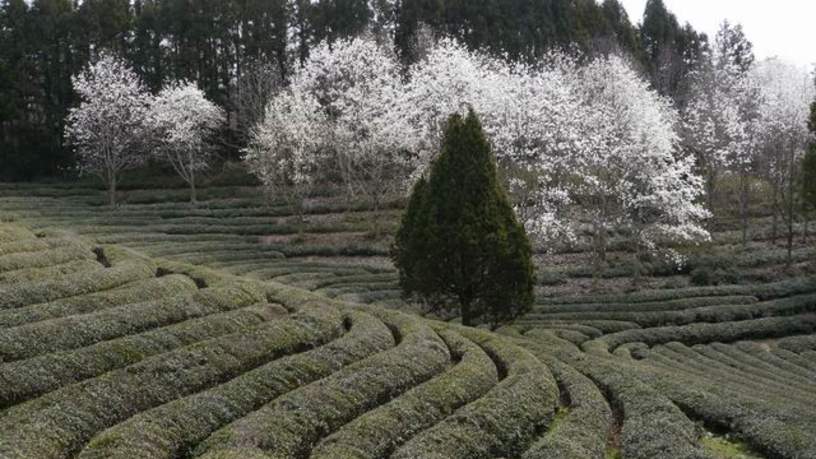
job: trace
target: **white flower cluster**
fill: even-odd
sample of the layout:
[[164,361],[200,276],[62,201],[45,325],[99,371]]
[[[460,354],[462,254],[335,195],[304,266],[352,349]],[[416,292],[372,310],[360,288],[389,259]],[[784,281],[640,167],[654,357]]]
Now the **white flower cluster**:
[[[701,240],[708,236],[699,223],[709,215],[697,202],[702,190],[702,181],[692,170],[693,161],[679,152],[676,128],[679,117],[669,102],[656,94],[623,59],[612,57],[582,64],[565,54],[552,52],[537,66],[506,62],[469,49],[452,39],[442,39],[403,77],[393,53],[365,37],[318,46],[293,80],[290,88],[270,102],[266,119],[258,129],[246,159],[266,184],[271,170],[295,171],[308,162],[304,175],[320,173],[318,164],[334,157],[351,190],[367,191],[372,196],[403,187],[424,173],[438,151],[447,117],[473,108],[480,117],[516,202],[516,209],[529,230],[544,242],[576,240],[579,226],[589,221],[597,232],[624,228],[637,235],[645,247],[656,247],[667,240]],[[282,99],[304,104],[298,117],[279,113]],[[292,130],[308,137],[308,142],[288,134]],[[278,183],[291,182],[293,177],[277,176]]]
[[108,184],[112,205],[115,199],[117,177],[123,171],[143,164],[151,153],[171,164],[183,179],[195,188],[195,173],[207,167],[210,151],[207,147],[207,137],[223,124],[225,116],[221,109],[206,99],[203,93],[195,84],[184,82],[170,84],[154,97],[147,91],[134,71],[122,60],[112,55],[106,54],[72,79],[74,89],[82,99],[80,105],[70,110],[66,123],[65,135],[68,142],[76,148],[80,172],[99,175]]

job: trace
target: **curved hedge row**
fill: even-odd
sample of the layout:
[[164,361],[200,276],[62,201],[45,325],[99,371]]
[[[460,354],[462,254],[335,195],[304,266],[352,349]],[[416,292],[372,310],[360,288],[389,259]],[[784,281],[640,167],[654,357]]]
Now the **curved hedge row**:
[[561,390],[568,396],[567,414],[541,437],[522,455],[522,459],[547,459],[551,458],[568,459],[604,459],[607,437],[612,421],[612,413],[604,396],[592,381],[572,367],[556,359],[536,353],[551,368]]
[[816,380],[816,372],[812,371],[807,368],[800,365],[798,360],[794,359],[789,356],[786,358],[757,343],[749,342],[739,342],[735,344],[738,350],[746,355],[753,357],[760,360],[773,367],[781,369],[786,372],[795,374],[801,377],[809,378],[811,381]]
[[0,283],[10,284],[13,283],[23,283],[63,276],[78,272],[87,272],[100,269],[102,266],[95,260],[89,258],[85,258],[39,268],[25,268],[17,270],[9,271],[0,274]]
[[753,390],[735,390],[729,381],[722,380],[713,375],[702,377],[697,374],[688,375],[678,369],[676,363],[652,352],[649,358],[651,374],[642,376],[648,383],[669,397],[687,412],[702,420],[708,425],[724,428],[736,434],[756,449],[773,458],[794,459],[816,456],[816,438],[812,434],[816,428],[813,410],[802,410],[792,405],[784,398],[769,398],[768,394]]
[[555,380],[547,367],[528,351],[496,335],[462,327],[455,327],[463,336],[478,343],[495,361],[502,375],[506,375],[497,385],[482,397],[463,407],[435,426],[418,434],[397,450],[392,457],[397,458],[478,458],[507,456],[521,453],[540,430],[546,427],[554,414],[558,398],[558,390]]
[[396,347],[346,367],[328,377],[288,393],[256,411],[216,432],[196,449],[196,454],[206,457],[245,457],[249,450],[260,450],[271,457],[300,457],[307,454],[320,439],[358,416],[439,373],[450,363],[451,356],[447,347],[438,335],[420,319],[400,313],[387,314],[384,321],[397,335],[401,341]]
[[82,452],[79,458],[130,458],[134,457],[170,459],[187,455],[190,449],[221,427],[250,413],[276,398],[301,386],[325,377],[345,366],[387,349],[395,345],[393,336],[388,328],[373,316],[359,312],[352,312],[344,319],[351,325],[347,334],[313,350],[276,360],[213,388],[166,404],[139,414],[96,436]]
[[145,302],[169,296],[177,296],[185,294],[191,294],[198,289],[195,284],[189,277],[181,275],[169,275],[159,278],[149,278],[129,283],[115,289],[76,296],[39,304],[8,310],[0,310],[0,329],[18,326],[41,321],[80,314],[86,314],[114,307]]
[[460,407],[479,398],[497,383],[497,369],[488,355],[474,343],[449,330],[440,330],[439,333],[450,349],[455,365],[444,373],[410,390],[401,396],[359,417],[319,443],[311,454],[312,458],[367,458],[374,459],[387,456],[406,439],[442,420]]
[[146,259],[131,259],[117,263],[113,267],[96,271],[75,273],[55,279],[0,286],[0,310],[16,308],[99,291],[112,289],[133,281],[152,277],[156,270],[156,264]]
[[702,432],[677,406],[650,385],[644,383],[631,373],[625,363],[614,361],[605,357],[590,355],[586,360],[581,362],[580,369],[587,374],[600,386],[606,390],[612,402],[623,413],[623,421],[621,433],[621,452],[623,457],[634,459],[673,458],[682,459],[698,459],[706,457],[698,442]]
[[651,346],[675,341],[690,345],[714,342],[730,342],[749,339],[761,339],[785,336],[794,333],[813,333],[816,329],[816,313],[794,316],[776,317],[730,322],[708,323],[698,323],[687,325],[630,330],[603,336],[599,338],[584,344],[583,348],[588,351],[592,350],[611,351],[623,344],[633,342],[641,342]]
[[16,254],[30,252],[43,251],[52,248],[53,239],[33,238],[25,238],[23,239],[0,242],[0,256],[5,256],[11,254]]
[[239,287],[227,286],[196,291],[193,295],[172,296],[144,303],[120,306],[89,314],[72,316],[43,321],[6,329],[0,331],[0,361],[14,361],[52,352],[68,350],[176,323],[191,319],[245,307],[263,301],[263,297]]
[[557,313],[608,312],[640,312],[663,311],[676,311],[688,309],[693,309],[710,306],[739,305],[751,304],[759,301],[753,296],[712,296],[708,297],[698,297],[675,299],[666,301],[629,303],[625,302],[611,303],[575,303],[544,305],[536,305],[529,315],[547,315]]
[[341,313],[333,308],[322,308],[294,314],[287,319],[268,322],[250,331],[217,338],[144,360],[136,364],[81,383],[68,386],[31,401],[9,408],[0,414],[0,457],[16,458],[33,457],[46,459],[70,456],[75,453],[94,435],[140,412],[213,386],[285,355],[304,351],[336,338],[343,330]]
[[4,243],[35,238],[35,234],[27,228],[13,223],[5,223],[0,226],[0,243]]
[[810,335],[796,336],[791,336],[780,339],[776,342],[776,346],[782,349],[797,353],[816,350],[816,334],[808,334]]
[[707,346],[704,353],[701,346],[699,350],[696,346],[695,350],[704,355],[709,356],[727,364],[733,368],[737,368],[749,374],[761,376],[786,385],[795,386],[810,391],[816,396],[816,387],[814,387],[814,380],[800,375],[794,372],[789,372],[785,369],[778,366],[769,364],[763,360],[743,352],[735,346],[718,343],[714,343]]
[[772,283],[762,284],[714,286],[708,287],[691,287],[674,289],[642,290],[636,292],[623,294],[595,295],[549,298],[540,298],[536,301],[538,305],[561,304],[604,303],[629,303],[658,302],[676,300],[682,300],[699,297],[732,296],[753,296],[761,300],[777,298],[799,294],[810,293],[816,291],[816,277],[802,277]]
[[528,321],[555,320],[568,321],[572,322],[582,320],[614,320],[635,322],[645,327],[655,327],[667,325],[681,325],[697,323],[711,323],[743,320],[780,315],[790,315],[816,311],[816,294],[808,294],[792,296],[774,300],[745,304],[712,306],[679,310],[627,312],[623,311],[555,313],[551,314],[527,314],[520,323]]
[[731,389],[740,388],[749,391],[755,391],[764,395],[775,394],[788,400],[809,405],[814,405],[814,394],[806,389],[801,391],[796,386],[778,382],[759,371],[751,369],[747,372],[735,365],[731,365],[718,354],[711,355],[710,349],[706,346],[696,346],[692,349],[678,343],[671,343],[654,348],[649,355],[656,354],[674,360],[678,370],[699,375],[703,378],[717,378],[722,381],[727,381]]
[[77,242],[63,246],[41,251],[26,252],[16,253],[0,256],[0,273],[25,269],[46,267],[78,260],[90,260],[95,258],[92,248],[86,244],[77,241]]
[[102,342],[72,351],[52,353],[25,360],[3,364],[0,368],[0,409],[13,405],[67,385],[100,375],[106,372],[132,365],[146,358],[188,345],[225,335],[249,330],[263,322],[281,317],[280,309],[264,305],[249,307],[192,320],[139,334]]
[[782,348],[774,347],[776,348],[771,348],[770,353],[780,358],[793,363],[794,364],[811,372],[816,373],[816,356],[811,356],[811,358],[807,358],[805,353],[796,353]]

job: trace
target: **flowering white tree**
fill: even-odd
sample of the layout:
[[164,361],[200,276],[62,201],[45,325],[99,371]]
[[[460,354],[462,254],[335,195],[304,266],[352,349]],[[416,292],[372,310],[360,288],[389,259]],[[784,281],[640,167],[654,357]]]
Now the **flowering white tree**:
[[[582,66],[564,54],[553,53],[538,67],[507,63],[467,49],[452,40],[441,40],[411,72],[409,99],[414,118],[419,120],[428,144],[435,145],[447,114],[471,107],[479,113],[517,204],[517,211],[529,230],[543,242],[574,241],[583,223],[589,219],[594,235],[594,245],[598,267],[605,256],[608,232],[614,229],[626,230],[634,235],[638,248],[657,252],[663,244],[698,240],[709,236],[699,224],[709,213],[696,203],[702,190],[702,183],[692,170],[693,162],[676,151],[677,137],[675,130],[677,116],[670,103],[648,89],[647,85],[621,58],[599,59]],[[430,158],[422,158],[419,171]]]
[[[657,252],[663,244],[694,242],[710,237],[699,223],[710,215],[697,201],[703,192],[701,179],[693,173],[693,158],[683,157],[676,149],[678,138],[674,128],[677,122],[677,115],[669,101],[648,88],[647,84],[623,59],[613,57],[606,59],[597,59],[579,69],[580,90],[587,108],[595,114],[586,118],[582,126],[588,140],[570,163],[570,191],[581,212],[586,213],[592,223],[596,240],[596,259],[603,259],[608,231],[617,228],[631,232],[636,249]],[[677,262],[681,260],[676,250],[665,249]]]
[[725,21],[716,36],[712,54],[706,64],[692,75],[691,97],[683,113],[682,142],[684,148],[692,152],[697,160],[697,168],[704,176],[708,209],[713,209],[719,181],[723,175],[732,175],[738,177],[739,186],[738,197],[742,227],[743,245],[748,243],[748,209],[750,197],[750,185],[756,164],[758,149],[757,115],[756,111],[758,94],[756,84],[749,71],[754,61],[750,43],[745,38],[740,26],[733,27]]
[[328,126],[326,114],[315,97],[308,93],[287,89],[278,93],[267,106],[265,119],[252,130],[249,146],[245,151],[244,159],[247,163],[251,172],[256,175],[270,194],[284,197],[288,203],[296,212],[301,228],[304,217],[304,201],[314,185],[325,148],[325,137]]
[[[368,200],[376,212],[381,206],[384,198],[407,189],[405,177],[411,175],[416,163],[412,160],[423,140],[407,114],[407,102],[395,53],[367,36],[320,45],[313,49],[303,68],[293,77],[292,90],[299,93],[308,94],[318,100],[329,122],[332,149],[347,189],[352,196],[361,196]],[[379,229],[375,219],[374,232],[378,235]]]
[[801,160],[804,155],[810,135],[808,128],[808,122],[810,114],[810,104],[814,98],[814,88],[811,77],[804,69],[777,59],[769,59],[757,65],[751,73],[759,88],[758,118],[756,124],[760,139],[763,156],[763,168],[765,176],[772,186],[774,205],[774,235],[775,237],[777,215],[781,214],[787,227],[788,260],[792,259],[793,225],[796,214],[798,189],[796,181],[798,177]]
[[70,110],[66,122],[65,135],[67,142],[76,149],[80,172],[94,174],[100,177],[107,185],[110,205],[116,205],[117,178],[122,171],[141,165],[146,160],[143,153],[144,141],[147,137],[146,124],[151,99],[134,71],[121,60],[111,55],[103,55],[100,59],[72,79],[73,88],[81,98],[81,105]]
[[435,155],[440,151],[445,127],[450,115],[456,113],[466,115],[469,108],[473,109],[480,117],[489,133],[488,125],[493,116],[486,104],[486,93],[492,89],[500,92],[501,87],[489,85],[488,79],[506,71],[498,62],[481,53],[469,51],[464,45],[450,38],[443,38],[431,47],[426,56],[411,68],[406,90],[408,117],[419,129],[425,146],[419,153],[415,170],[412,180],[423,174]]
[[209,167],[213,150],[207,140],[225,121],[224,111],[206,98],[203,92],[194,83],[184,82],[176,82],[162,89],[151,105],[150,120],[158,146],[156,153],[160,159],[171,164],[177,173],[191,186],[191,202],[196,203],[196,175]]

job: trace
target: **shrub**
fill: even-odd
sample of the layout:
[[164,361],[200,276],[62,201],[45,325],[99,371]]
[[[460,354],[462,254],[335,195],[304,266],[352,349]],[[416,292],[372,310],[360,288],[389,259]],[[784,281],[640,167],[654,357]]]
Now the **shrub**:
[[299,387],[325,377],[345,366],[387,349],[395,344],[390,330],[379,320],[365,313],[353,312],[344,317],[351,327],[345,335],[312,350],[273,361],[208,390],[176,400],[139,414],[95,437],[80,455],[83,459],[98,458],[128,458],[136,455],[158,457],[180,457],[219,428],[261,407],[265,404]]
[[159,299],[166,296],[175,296],[195,291],[196,287],[189,277],[180,275],[172,275],[159,278],[152,277],[128,283],[115,289],[70,297],[44,303],[8,310],[0,310],[0,328],[13,327],[56,318],[80,314],[85,314],[113,307]]
[[265,321],[281,317],[276,309],[265,305],[249,307],[190,320],[177,324],[98,343],[74,350],[51,353],[28,359],[4,364],[0,379],[0,409],[83,380],[136,363],[146,358],[199,342],[228,334],[247,331]]
[[555,412],[558,396],[558,387],[548,368],[529,352],[501,337],[476,330],[456,327],[456,331],[480,345],[497,363],[501,376],[505,376],[497,385],[482,397],[458,410],[440,423],[414,437],[396,451],[392,457],[396,459],[421,457],[426,458],[468,458],[514,456],[522,452],[538,430],[546,427]]
[[0,457],[67,457],[84,445],[94,435],[142,411],[200,391],[283,356],[307,350],[336,338],[342,331],[342,316],[336,309],[325,307],[294,314],[289,318],[265,323],[250,331],[221,337],[147,359],[129,367],[108,373],[103,376],[65,387],[23,404],[8,408],[0,419]]
[[310,455],[315,458],[377,458],[387,456],[406,439],[442,420],[460,407],[479,398],[497,383],[497,373],[495,365],[488,355],[474,343],[451,331],[441,329],[439,333],[450,349],[455,365],[447,371],[427,382],[412,389],[392,401],[366,413],[323,440]]
[[378,314],[401,339],[399,346],[351,365],[326,378],[293,391],[215,433],[197,448],[197,453],[207,457],[245,457],[248,451],[258,450],[274,457],[300,457],[306,455],[321,436],[333,431],[384,401],[398,396],[408,389],[440,372],[450,363],[450,352],[437,334],[419,319],[400,313]]

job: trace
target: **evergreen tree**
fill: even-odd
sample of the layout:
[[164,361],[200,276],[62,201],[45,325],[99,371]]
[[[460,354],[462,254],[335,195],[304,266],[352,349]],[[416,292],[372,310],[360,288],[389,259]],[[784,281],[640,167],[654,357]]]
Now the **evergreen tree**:
[[449,119],[441,154],[432,165],[428,181],[421,180],[415,187],[395,242],[393,258],[399,271],[401,288],[407,296],[419,298],[435,310],[459,310],[464,325],[472,325],[479,316],[495,324],[515,317],[528,310],[533,300],[534,270],[531,259],[531,246],[498,180],[494,158],[477,116],[471,111],[465,120],[457,114]]

